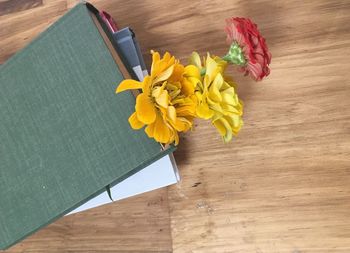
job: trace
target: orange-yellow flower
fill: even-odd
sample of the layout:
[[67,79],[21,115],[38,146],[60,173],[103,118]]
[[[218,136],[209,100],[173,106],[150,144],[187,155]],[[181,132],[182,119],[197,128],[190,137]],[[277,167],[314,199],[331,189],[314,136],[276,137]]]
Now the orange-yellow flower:
[[133,129],[139,129],[145,126],[145,131],[148,136],[163,144],[169,144],[174,142],[176,146],[179,142],[178,132],[185,132],[191,129],[194,118],[196,114],[196,97],[194,94],[195,89],[200,76],[199,69],[192,65],[184,66],[176,59],[167,52],[161,59],[158,52],[151,51],[152,55],[152,65],[150,75],[145,77],[142,83],[131,79],[125,80],[121,82],[116,91],[118,93],[126,90],[135,89],[142,89],[142,93],[139,94],[136,99],[135,111],[129,118],[129,123]]
[[227,62],[218,57],[213,58],[208,54],[203,66],[199,56],[195,51],[191,56],[190,63],[195,65],[202,74],[201,82],[198,82],[195,93],[198,103],[196,111],[197,116],[204,119],[210,119],[212,123],[217,129],[223,138],[224,142],[228,142],[232,139],[232,135],[236,135],[239,131],[243,123],[242,119],[243,107],[242,102],[239,100],[234,88],[235,84],[229,79],[224,77],[224,73],[227,63]]

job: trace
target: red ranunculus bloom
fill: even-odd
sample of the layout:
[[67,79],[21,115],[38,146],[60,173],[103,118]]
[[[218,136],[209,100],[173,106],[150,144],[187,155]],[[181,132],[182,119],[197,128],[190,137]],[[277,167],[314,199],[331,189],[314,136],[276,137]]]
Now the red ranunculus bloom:
[[244,71],[246,75],[250,74],[252,78],[258,81],[269,75],[270,71],[268,66],[271,61],[271,54],[268,49],[264,39],[258,30],[256,24],[249,19],[245,18],[230,18],[225,20],[227,24],[225,28],[227,35],[227,41],[230,45],[233,43],[238,43],[242,50],[245,58],[247,62],[245,66],[241,66],[239,70]]

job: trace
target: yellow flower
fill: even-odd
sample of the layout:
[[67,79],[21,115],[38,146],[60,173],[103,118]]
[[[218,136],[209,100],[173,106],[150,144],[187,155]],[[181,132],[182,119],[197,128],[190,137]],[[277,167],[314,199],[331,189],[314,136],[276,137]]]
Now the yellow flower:
[[195,93],[198,103],[196,111],[197,116],[204,119],[210,119],[212,123],[217,129],[223,138],[224,142],[228,142],[232,139],[232,135],[236,135],[239,131],[243,123],[241,116],[243,112],[243,106],[236,93],[234,88],[235,84],[223,75],[227,64],[227,62],[218,57],[214,57],[214,59],[208,54],[203,67],[199,55],[195,52],[191,55],[190,63],[196,66],[202,75],[201,81],[197,85]]
[[176,146],[179,142],[178,132],[185,132],[191,129],[196,112],[196,97],[194,93],[196,85],[200,77],[199,69],[192,65],[184,67],[177,60],[167,52],[161,59],[158,52],[151,51],[152,55],[152,61],[151,74],[144,78],[143,82],[128,79],[121,82],[116,91],[117,93],[131,89],[142,89],[142,93],[139,94],[136,99],[135,112],[129,117],[129,123],[133,129],[139,129],[146,125],[145,130],[146,134],[150,137],[161,143],[168,144],[175,142]]

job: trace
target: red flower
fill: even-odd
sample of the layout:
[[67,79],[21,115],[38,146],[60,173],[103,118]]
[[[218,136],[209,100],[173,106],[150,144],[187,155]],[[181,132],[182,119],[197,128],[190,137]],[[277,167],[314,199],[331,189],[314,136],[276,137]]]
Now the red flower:
[[243,18],[230,18],[225,20],[227,24],[225,28],[227,35],[227,41],[230,45],[234,43],[238,45],[242,50],[246,63],[244,66],[240,65],[240,70],[246,74],[246,75],[250,74],[251,77],[257,81],[261,80],[270,73],[269,65],[271,61],[271,54],[268,49],[264,39],[261,35],[257,28],[257,25],[249,19]]

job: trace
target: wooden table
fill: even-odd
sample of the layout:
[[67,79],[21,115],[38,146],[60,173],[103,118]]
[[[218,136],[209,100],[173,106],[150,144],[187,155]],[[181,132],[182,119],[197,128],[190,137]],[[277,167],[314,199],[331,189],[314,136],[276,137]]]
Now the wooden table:
[[[63,218],[5,252],[199,252],[253,252],[257,253],[350,252],[350,59],[350,2],[321,0],[305,1],[174,1],[170,0],[156,1],[120,1],[94,0],[93,4],[108,11],[118,22],[121,27],[129,25],[135,30],[148,63],[150,63],[149,50],[169,51],[185,62],[192,50],[196,50],[203,54],[207,51],[220,55],[224,54],[227,48],[224,41],[224,18],[232,16],[249,16],[258,24],[267,41],[273,56],[270,76],[261,83],[255,83],[236,72],[231,71],[239,85],[239,95],[245,101],[244,129],[231,144],[224,145],[211,125],[198,120],[195,131],[183,136],[176,157],[183,177],[180,184],[79,214]],[[28,43],[75,4],[76,0],[0,0],[0,63],[4,61]]]

